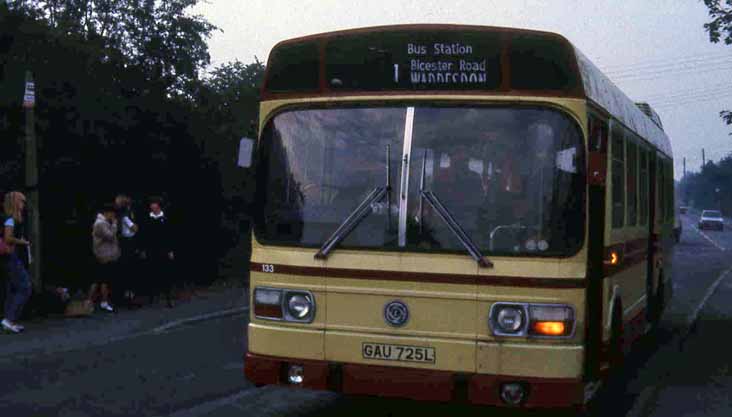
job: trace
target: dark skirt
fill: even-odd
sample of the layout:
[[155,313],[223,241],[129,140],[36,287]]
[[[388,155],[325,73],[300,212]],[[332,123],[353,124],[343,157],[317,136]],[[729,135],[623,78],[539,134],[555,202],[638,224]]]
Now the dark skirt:
[[174,262],[169,259],[167,254],[153,254],[153,256],[149,256],[147,260],[143,265],[146,270],[144,274],[146,282],[145,286],[147,295],[156,296],[162,293],[171,293],[174,282]]

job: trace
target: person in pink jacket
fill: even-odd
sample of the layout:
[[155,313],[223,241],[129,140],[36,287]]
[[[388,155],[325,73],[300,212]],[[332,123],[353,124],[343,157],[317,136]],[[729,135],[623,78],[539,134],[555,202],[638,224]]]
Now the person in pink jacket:
[[90,299],[94,302],[99,288],[100,300],[99,308],[109,312],[114,312],[114,308],[110,302],[112,285],[119,275],[119,267],[118,262],[121,255],[117,234],[116,208],[112,205],[105,205],[101,213],[97,215],[97,218],[93,226],[92,236],[93,240],[93,251],[97,261],[97,281],[92,284],[90,291]]

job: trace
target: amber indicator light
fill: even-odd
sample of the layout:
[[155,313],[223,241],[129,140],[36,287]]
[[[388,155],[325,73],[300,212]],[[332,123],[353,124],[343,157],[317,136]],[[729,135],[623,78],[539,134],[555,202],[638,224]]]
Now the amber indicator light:
[[567,328],[564,322],[560,321],[538,321],[533,323],[532,328],[534,333],[539,335],[554,336],[560,336],[565,335],[566,329]]

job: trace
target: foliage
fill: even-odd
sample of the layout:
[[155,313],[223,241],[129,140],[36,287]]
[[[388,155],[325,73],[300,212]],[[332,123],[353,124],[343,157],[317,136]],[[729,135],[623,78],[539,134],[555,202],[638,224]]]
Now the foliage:
[[720,209],[727,215],[732,215],[732,185],[729,180],[732,176],[732,156],[728,156],[715,163],[710,161],[697,173],[691,173],[681,180],[679,187],[680,193],[677,197],[679,205],[692,204],[699,209]]
[[251,171],[238,168],[236,162],[240,137],[256,137],[260,88],[264,75],[264,64],[255,57],[255,63],[246,64],[238,61],[223,64],[212,70],[210,74],[200,85],[196,99],[196,107],[200,116],[206,120],[198,126],[207,130],[197,133],[198,137],[206,137],[204,152],[209,159],[215,162],[221,175],[224,198],[228,201],[227,214],[229,218],[234,218],[244,212],[249,212],[254,193],[254,177]]
[[[703,0],[708,9],[708,13],[711,19],[709,23],[704,24],[704,28],[709,34],[709,38],[712,43],[717,43],[723,40],[725,44],[732,45],[732,0]],[[721,111],[720,116],[728,125],[732,125],[732,111]]]
[[199,78],[199,72],[210,63],[207,40],[216,28],[200,16],[187,13],[200,0],[47,0],[17,0],[12,2],[14,7],[25,15],[44,22],[58,33],[82,39],[100,48],[98,58],[104,62],[116,62],[118,66],[134,66],[144,73],[143,81],[149,85],[145,90],[156,87],[162,88],[171,94],[189,94],[193,83]]
[[703,25],[705,29],[709,34],[710,40],[713,43],[717,43],[722,39],[727,45],[732,45],[732,1],[728,0],[703,0],[708,9],[708,13],[712,21]]
[[[21,108],[25,70],[32,70],[36,85],[36,122],[39,145],[41,210],[43,214],[44,268],[64,281],[85,274],[78,269],[88,261],[88,227],[99,204],[119,192],[130,193],[144,211],[144,197],[157,193],[167,196],[181,230],[180,249],[182,266],[189,276],[215,278],[215,260],[243,233],[235,220],[222,224],[226,212],[242,214],[230,208],[236,195],[239,207],[246,207],[243,191],[254,181],[235,167],[236,145],[256,117],[259,83],[263,67],[261,62],[247,65],[237,62],[220,66],[207,77],[202,77],[209,59],[206,41],[215,28],[203,19],[185,12],[199,0],[126,0],[10,1],[7,5],[0,0],[0,130],[4,139],[0,144],[0,191],[22,187],[24,114]],[[200,247],[200,241],[217,243]],[[195,229],[196,239],[189,238]]]

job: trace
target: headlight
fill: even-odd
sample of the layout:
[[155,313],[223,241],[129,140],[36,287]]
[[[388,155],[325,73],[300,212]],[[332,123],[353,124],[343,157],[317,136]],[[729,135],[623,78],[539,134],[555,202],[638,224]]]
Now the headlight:
[[294,291],[292,292],[287,292],[285,298],[285,304],[287,311],[287,318],[294,321],[301,321],[308,322],[313,320],[314,304],[312,294],[305,292]]
[[571,306],[559,304],[495,303],[491,309],[489,321],[493,334],[498,336],[531,337],[568,337],[573,334],[575,322],[574,310]]
[[493,307],[492,319],[494,331],[495,334],[514,335],[521,333],[525,325],[525,314],[524,307],[520,305],[508,305],[498,304]]
[[308,316],[311,309],[311,304],[306,295],[294,294],[289,297],[287,304],[288,308],[288,312],[294,317],[298,319],[302,319]]

